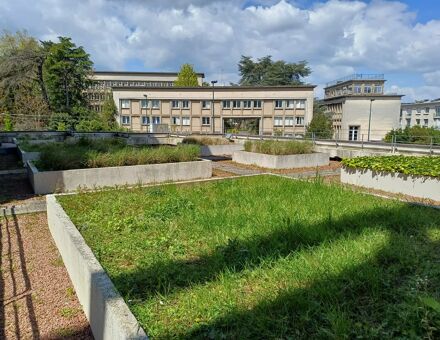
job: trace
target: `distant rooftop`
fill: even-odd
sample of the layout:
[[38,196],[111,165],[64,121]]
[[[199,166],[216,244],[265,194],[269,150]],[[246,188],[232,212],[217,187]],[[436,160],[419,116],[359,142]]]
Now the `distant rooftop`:
[[351,74],[353,75],[346,76],[333,81],[327,83],[325,87],[330,87],[344,82],[356,80],[384,80],[384,74]]

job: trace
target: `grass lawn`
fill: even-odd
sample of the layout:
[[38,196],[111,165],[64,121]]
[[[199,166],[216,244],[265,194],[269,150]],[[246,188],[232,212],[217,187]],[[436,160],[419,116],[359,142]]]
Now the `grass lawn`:
[[69,214],[143,327],[152,338],[380,338],[440,338],[440,211],[357,193],[336,185],[292,180],[273,176],[256,176],[193,184],[165,186],[62,196],[58,199]]

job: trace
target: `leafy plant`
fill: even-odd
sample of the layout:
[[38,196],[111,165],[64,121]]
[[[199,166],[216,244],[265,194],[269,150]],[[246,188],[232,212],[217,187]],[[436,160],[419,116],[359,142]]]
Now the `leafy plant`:
[[275,155],[283,155],[304,154],[313,153],[313,147],[312,143],[304,141],[271,141],[267,140],[265,141],[246,141],[244,145],[244,150],[248,152],[262,153],[266,154]]

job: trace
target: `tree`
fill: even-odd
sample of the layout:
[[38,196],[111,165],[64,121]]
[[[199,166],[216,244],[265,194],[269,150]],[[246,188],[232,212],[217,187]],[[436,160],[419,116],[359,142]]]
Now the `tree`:
[[276,61],[272,60],[271,56],[267,56],[260,58],[255,63],[251,57],[247,56],[242,56],[238,64],[241,79],[240,79],[239,84],[243,86],[266,86],[289,85],[299,85],[304,83],[302,79],[311,73],[311,69],[307,65],[307,61],[301,61],[297,63],[288,63],[282,60]]
[[431,127],[431,128],[419,126],[415,126],[411,127],[407,127],[403,129],[394,129],[387,133],[385,137],[384,136],[384,141],[389,142],[405,143],[428,144],[440,144],[440,131]]
[[330,139],[333,135],[333,131],[332,122],[329,116],[325,111],[325,105],[316,99],[314,102],[313,117],[310,123],[307,127],[307,131],[306,136],[309,137],[313,137],[323,139]]
[[[90,86],[90,77],[93,65],[89,55],[85,51],[82,46],[78,47],[68,37],[59,37],[59,42],[55,43],[51,42],[42,42],[47,50],[47,57],[44,63],[44,80],[46,84],[50,103],[54,111],[59,112],[66,112],[73,115],[73,107],[87,107],[87,99],[84,91]],[[79,117],[72,117],[76,119]]]
[[107,93],[106,92],[105,99],[102,109],[102,118],[104,125],[106,129],[111,130],[115,128],[117,124],[116,123],[117,108],[113,98],[112,92],[111,91]]
[[184,87],[195,87],[199,86],[199,85],[196,72],[194,70],[192,65],[188,64],[183,64],[178,74],[178,76],[174,83],[175,86]]

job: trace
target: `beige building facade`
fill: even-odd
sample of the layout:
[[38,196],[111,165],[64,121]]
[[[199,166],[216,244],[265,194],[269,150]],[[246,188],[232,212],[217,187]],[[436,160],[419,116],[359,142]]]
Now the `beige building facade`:
[[167,126],[170,132],[193,133],[212,133],[245,132],[266,135],[304,135],[306,127],[312,119],[313,111],[314,86],[296,86],[251,87],[239,86],[197,87],[161,87],[140,88],[130,87],[113,87],[113,97],[118,108],[118,115],[117,119],[121,126],[136,132],[153,132],[156,125]]
[[331,116],[335,137],[342,140],[367,141],[382,140],[389,131],[399,127],[399,121],[401,101],[402,95],[384,93],[384,86],[385,80],[382,74],[377,75],[365,74],[355,74],[327,84],[325,88],[325,95],[324,102],[326,106],[326,110]]
[[440,129],[440,98],[430,101],[428,100],[411,103],[402,103],[402,107],[400,120],[400,124],[401,128],[411,127],[415,126],[430,127],[437,129]]

